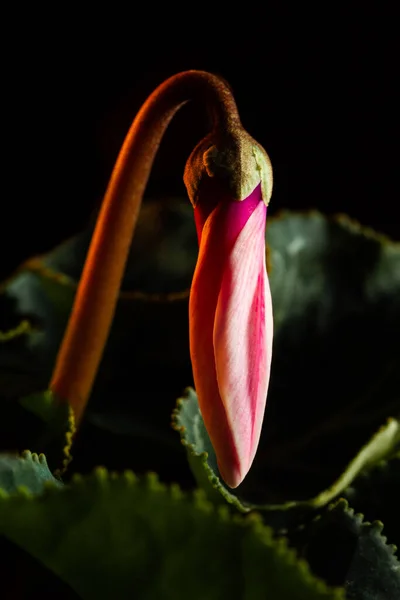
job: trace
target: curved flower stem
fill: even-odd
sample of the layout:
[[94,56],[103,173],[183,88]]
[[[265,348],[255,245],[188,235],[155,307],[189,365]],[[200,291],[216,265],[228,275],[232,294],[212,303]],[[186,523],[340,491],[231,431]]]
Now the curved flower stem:
[[241,126],[235,101],[227,85],[218,77],[206,72],[193,70],[180,73],[168,79],[151,94],[136,116],[122,146],[109,182],[98,218],[65,334],[58,355],[49,387],[60,401],[68,401],[74,411],[77,424],[81,419],[94,382],[111,326],[121,283],[142,199],[156,153],[164,133],[174,114],[189,100],[200,99],[211,109],[214,129],[223,135]]

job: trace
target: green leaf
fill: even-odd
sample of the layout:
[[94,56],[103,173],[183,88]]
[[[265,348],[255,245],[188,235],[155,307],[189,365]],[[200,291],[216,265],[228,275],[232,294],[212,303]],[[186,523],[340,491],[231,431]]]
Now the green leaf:
[[[400,564],[395,554],[396,547],[387,543],[386,537],[381,535],[383,525],[379,520],[373,523],[363,522],[363,514],[357,514],[350,508],[345,500],[341,499],[331,506],[299,535],[296,544],[297,549],[310,564],[314,572],[332,585],[345,585],[347,599],[368,600],[393,600],[400,597]],[[387,532],[390,542],[390,531]]]
[[[38,266],[39,261],[33,260],[20,268],[15,275],[0,288],[0,309],[9,328],[21,332],[21,335],[5,336],[0,342],[0,397],[11,399],[30,394],[38,390],[47,387],[57,351],[63,335],[75,294],[75,287],[69,278],[60,273],[52,273],[45,268],[41,271]],[[22,327],[23,322],[29,323],[29,329],[22,333]]]
[[267,230],[267,240],[270,245],[271,274],[270,279],[274,308],[275,331],[271,378],[264,428],[258,453],[246,485],[249,498],[273,502],[291,499],[302,500],[316,495],[337,479],[357,453],[390,416],[396,418],[400,415],[400,344],[400,245],[361,227],[347,218],[328,219],[315,211],[307,214],[283,213],[280,219],[272,219]]
[[2,417],[0,423],[0,448],[3,452],[12,450],[18,453],[28,447],[38,454],[45,454],[53,471],[59,473],[64,472],[71,460],[71,449],[72,439],[75,432],[75,424],[72,410],[67,404],[57,402],[50,389],[45,391],[21,398],[17,401],[7,401],[2,406]]
[[344,599],[343,590],[328,588],[311,574],[305,562],[299,561],[283,540],[274,541],[271,530],[263,526],[258,518],[231,518],[226,510],[215,510],[200,493],[190,498],[176,487],[166,488],[153,476],[138,482],[132,473],[110,476],[101,468],[91,476],[78,478],[60,490],[48,486],[41,497],[16,496],[0,498],[0,532],[28,551],[65,580],[83,599],[122,598],[205,599],[234,598],[295,600]]
[[[391,452],[396,445],[400,443],[400,422],[390,418],[386,426],[382,427],[359,452],[348,465],[340,477],[327,488],[314,497],[301,501],[290,501],[279,504],[256,504],[246,501],[245,491],[242,497],[243,485],[233,492],[223,481],[220,477],[215,454],[201,415],[196,394],[193,389],[188,388],[184,397],[178,400],[176,409],[173,416],[173,426],[180,434],[182,442],[187,449],[190,464],[198,482],[207,491],[208,497],[216,502],[221,501],[221,497],[240,511],[245,513],[254,510],[262,511],[264,520],[276,527],[287,527],[301,520],[309,512],[322,507],[345,490],[361,470],[377,463]],[[216,495],[215,491],[219,492],[220,496]]]
[[44,454],[33,454],[29,451],[24,451],[21,456],[16,456],[4,454],[0,454],[0,494],[5,493],[12,494],[22,487],[33,494],[38,494],[42,492],[47,482],[51,482],[57,486],[62,486],[61,482],[54,477],[50,471]]
[[400,497],[400,453],[387,461],[383,461],[371,469],[364,471],[345,491],[344,496],[351,504],[357,512],[362,511],[366,518],[371,521],[376,520],[380,520],[385,523],[385,527],[391,543],[393,543],[400,547],[400,521],[399,517]]

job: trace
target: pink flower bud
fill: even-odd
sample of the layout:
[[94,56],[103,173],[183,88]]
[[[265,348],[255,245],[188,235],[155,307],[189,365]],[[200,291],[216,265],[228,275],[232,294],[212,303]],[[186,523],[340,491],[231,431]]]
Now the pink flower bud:
[[[264,414],[270,374],[273,332],[273,318],[271,297],[266,267],[265,231],[267,207],[263,199],[262,179],[243,200],[237,200],[221,178],[203,175],[196,189],[195,216],[199,242],[199,254],[191,289],[189,311],[190,333],[190,348],[195,386],[203,419],[215,451],[221,476],[230,487],[235,488],[241,483],[251,467],[258,446]],[[267,169],[272,181],[272,173],[268,160]]]

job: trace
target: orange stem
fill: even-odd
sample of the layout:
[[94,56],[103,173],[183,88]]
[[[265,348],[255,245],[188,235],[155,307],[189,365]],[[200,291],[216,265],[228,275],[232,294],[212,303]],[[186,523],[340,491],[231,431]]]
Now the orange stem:
[[74,411],[77,424],[81,420],[97,373],[111,326],[128,255],[143,196],[155,157],[163,135],[173,116],[188,101],[194,99],[204,100],[211,109],[214,121],[214,128],[222,132],[229,132],[240,124],[236,103],[227,85],[218,77],[206,72],[193,70],[180,73],[168,79],[151,94],[136,116],[122,146],[109,182],[98,218],[65,334],[58,353],[51,381],[49,387],[60,401],[68,401]]

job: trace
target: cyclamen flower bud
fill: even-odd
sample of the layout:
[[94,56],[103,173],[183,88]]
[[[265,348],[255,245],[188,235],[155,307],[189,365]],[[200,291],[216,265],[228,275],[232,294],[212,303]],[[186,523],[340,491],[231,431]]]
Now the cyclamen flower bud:
[[195,386],[203,419],[215,451],[221,476],[230,487],[237,487],[249,471],[258,446],[265,408],[271,365],[273,326],[272,304],[266,267],[265,229],[267,208],[272,189],[272,170],[267,154],[240,128],[232,143],[224,139],[222,156],[211,144],[210,136],[199,144],[188,161],[185,173],[185,180],[194,208],[199,244],[199,254],[191,289],[189,311],[190,347]]

